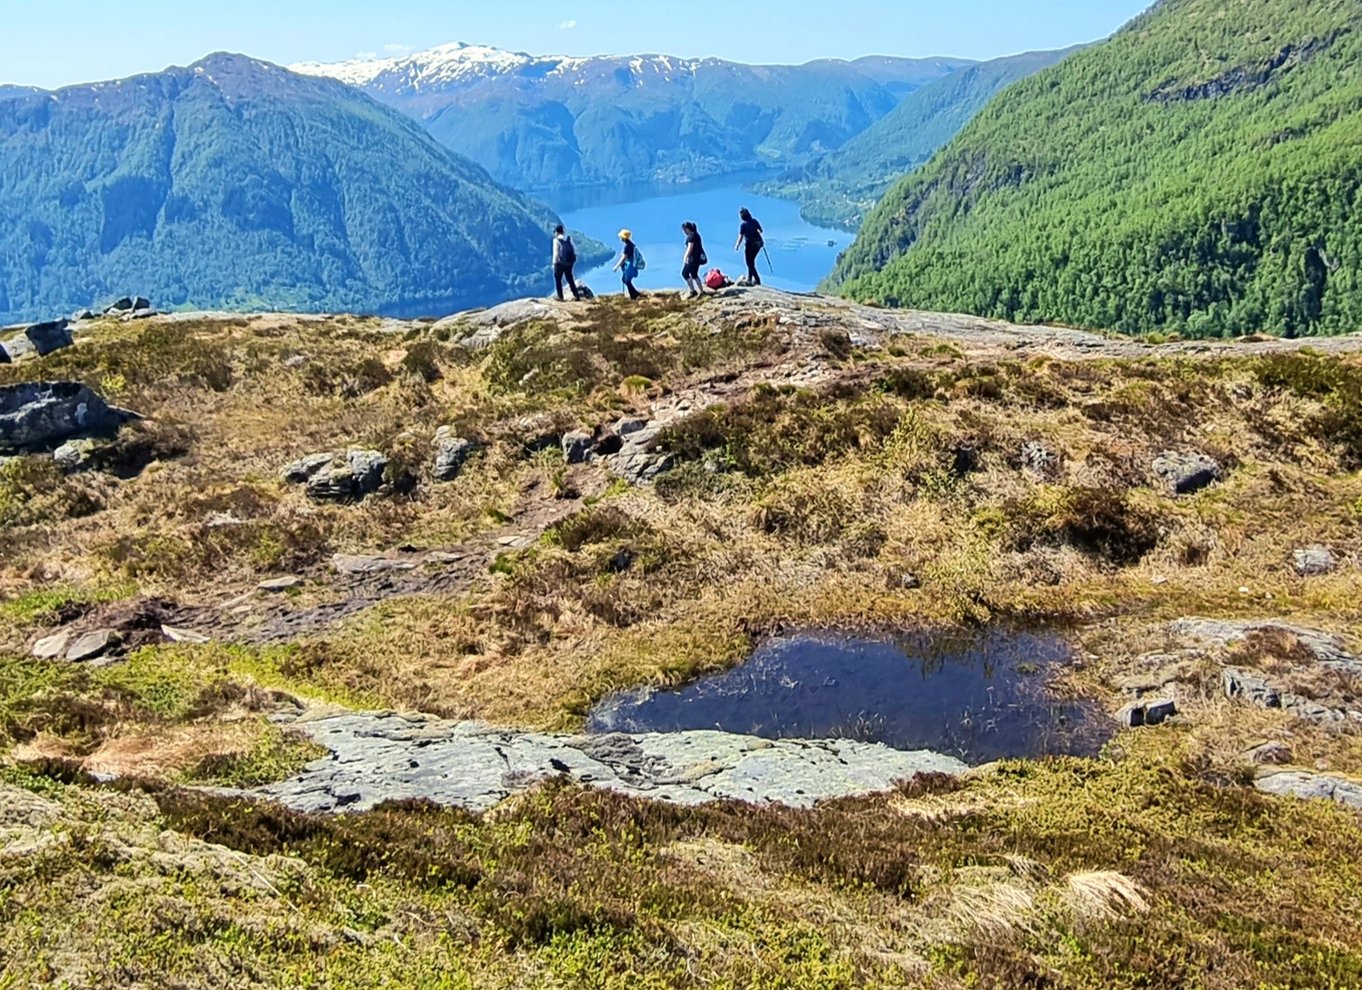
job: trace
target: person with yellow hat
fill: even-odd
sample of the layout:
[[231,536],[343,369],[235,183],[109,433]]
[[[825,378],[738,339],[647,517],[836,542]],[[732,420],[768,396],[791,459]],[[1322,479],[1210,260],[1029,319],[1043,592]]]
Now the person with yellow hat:
[[637,248],[632,239],[632,233],[628,228],[620,230],[618,235],[622,245],[622,253],[612,271],[622,271],[622,281],[631,299],[639,299],[642,295],[635,287],[633,283],[638,274],[645,266],[642,254]]

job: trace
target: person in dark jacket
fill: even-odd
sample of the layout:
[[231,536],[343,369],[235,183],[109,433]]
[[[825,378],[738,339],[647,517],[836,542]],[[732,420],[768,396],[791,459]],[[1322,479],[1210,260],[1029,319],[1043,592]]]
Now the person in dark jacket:
[[573,271],[576,260],[575,246],[563,227],[560,223],[554,230],[553,253],[552,258],[557,300],[565,301],[563,285],[565,280],[571,290],[574,300],[580,300],[581,296],[575,281]]
[[701,266],[708,263],[702,239],[694,222],[682,222],[681,228],[684,235],[686,244],[681,275],[690,292],[688,297],[695,298],[706,294],[703,281],[700,276]]
[[756,262],[764,246],[763,227],[752,215],[748,209],[744,207],[739,212],[741,222],[739,235],[734,250],[736,251],[745,244],[745,258],[748,271],[747,275],[748,285],[760,285],[761,281]]
[[638,251],[633,241],[631,231],[623,228],[619,233],[619,238],[622,243],[622,250],[620,258],[616,263],[613,270],[622,272],[622,281],[631,299],[638,300],[642,294],[636,289],[633,283],[639,272],[638,263]]

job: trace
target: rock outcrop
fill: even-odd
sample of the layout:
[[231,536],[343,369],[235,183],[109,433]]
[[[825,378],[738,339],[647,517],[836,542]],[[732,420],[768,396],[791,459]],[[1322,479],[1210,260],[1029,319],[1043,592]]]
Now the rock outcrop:
[[0,387],[0,451],[29,451],[46,449],[72,438],[112,434],[125,423],[136,418],[136,414],[111,406],[89,387],[77,382],[57,381],[24,383]]
[[282,479],[290,484],[305,484],[308,496],[319,501],[342,502],[358,501],[382,487],[388,460],[380,451],[352,449],[345,453],[326,453],[310,455],[286,466],[281,473]]
[[293,723],[293,727],[331,751],[331,756],[314,762],[293,779],[260,789],[257,793],[298,810],[314,812],[361,811],[391,800],[417,799],[482,811],[542,780],[564,775],[581,784],[681,804],[694,804],[723,799],[808,807],[821,800],[888,790],[897,781],[925,773],[964,774],[966,766],[954,758],[927,751],[905,752],[850,740],[774,741],[713,731],[639,735],[560,736],[493,729],[477,723],[458,723],[383,713],[355,713]]

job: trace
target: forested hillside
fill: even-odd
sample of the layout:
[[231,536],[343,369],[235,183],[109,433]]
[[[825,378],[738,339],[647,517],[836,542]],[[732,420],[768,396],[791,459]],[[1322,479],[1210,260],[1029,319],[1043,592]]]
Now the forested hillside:
[[760,185],[763,192],[800,201],[803,215],[813,223],[855,229],[893,183],[907,172],[925,163],[1004,88],[1054,63],[1079,49],[1073,48],[1057,51],[1029,52],[961,68],[909,94],[898,107],[837,150],[824,155],[778,179]]
[[143,294],[162,307],[439,312],[482,305],[546,287],[552,214],[493,182],[480,167],[437,144],[412,121],[338,82],[305,77],[242,56],[216,55],[188,68],[48,93],[0,97],[0,321],[48,317],[130,293]]
[[825,59],[801,65],[747,65],[716,59],[685,59],[663,55],[609,56],[582,58],[531,55],[457,43],[394,59],[293,66],[298,71],[341,79],[422,122],[436,139],[484,166],[498,180],[521,190],[560,191],[566,185],[612,185],[653,181],[681,181],[753,170],[789,167],[840,146],[895,108],[905,95],[971,62],[962,59],[869,57],[852,61]]
[[1208,336],[1264,331],[1290,335],[1341,332],[1362,329],[1362,5],[1354,0],[1165,0],[1105,43],[1008,89],[932,162],[894,187],[870,217],[830,281],[852,297],[889,304],[978,313],[1026,322],[1054,321],[1135,332],[1166,331]]

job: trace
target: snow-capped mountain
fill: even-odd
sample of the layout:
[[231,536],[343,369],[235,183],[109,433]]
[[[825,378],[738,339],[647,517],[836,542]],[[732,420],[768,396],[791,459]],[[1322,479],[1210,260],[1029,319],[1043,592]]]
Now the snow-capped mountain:
[[954,58],[910,59],[874,57],[853,61],[823,60],[799,66],[757,66],[712,59],[687,59],[663,55],[576,57],[531,55],[457,42],[397,58],[294,65],[294,71],[339,79],[421,120],[438,140],[485,166],[500,181],[520,188],[543,190],[564,185],[689,178],[798,164],[821,152],[835,149],[888,113],[908,93],[970,62]]

